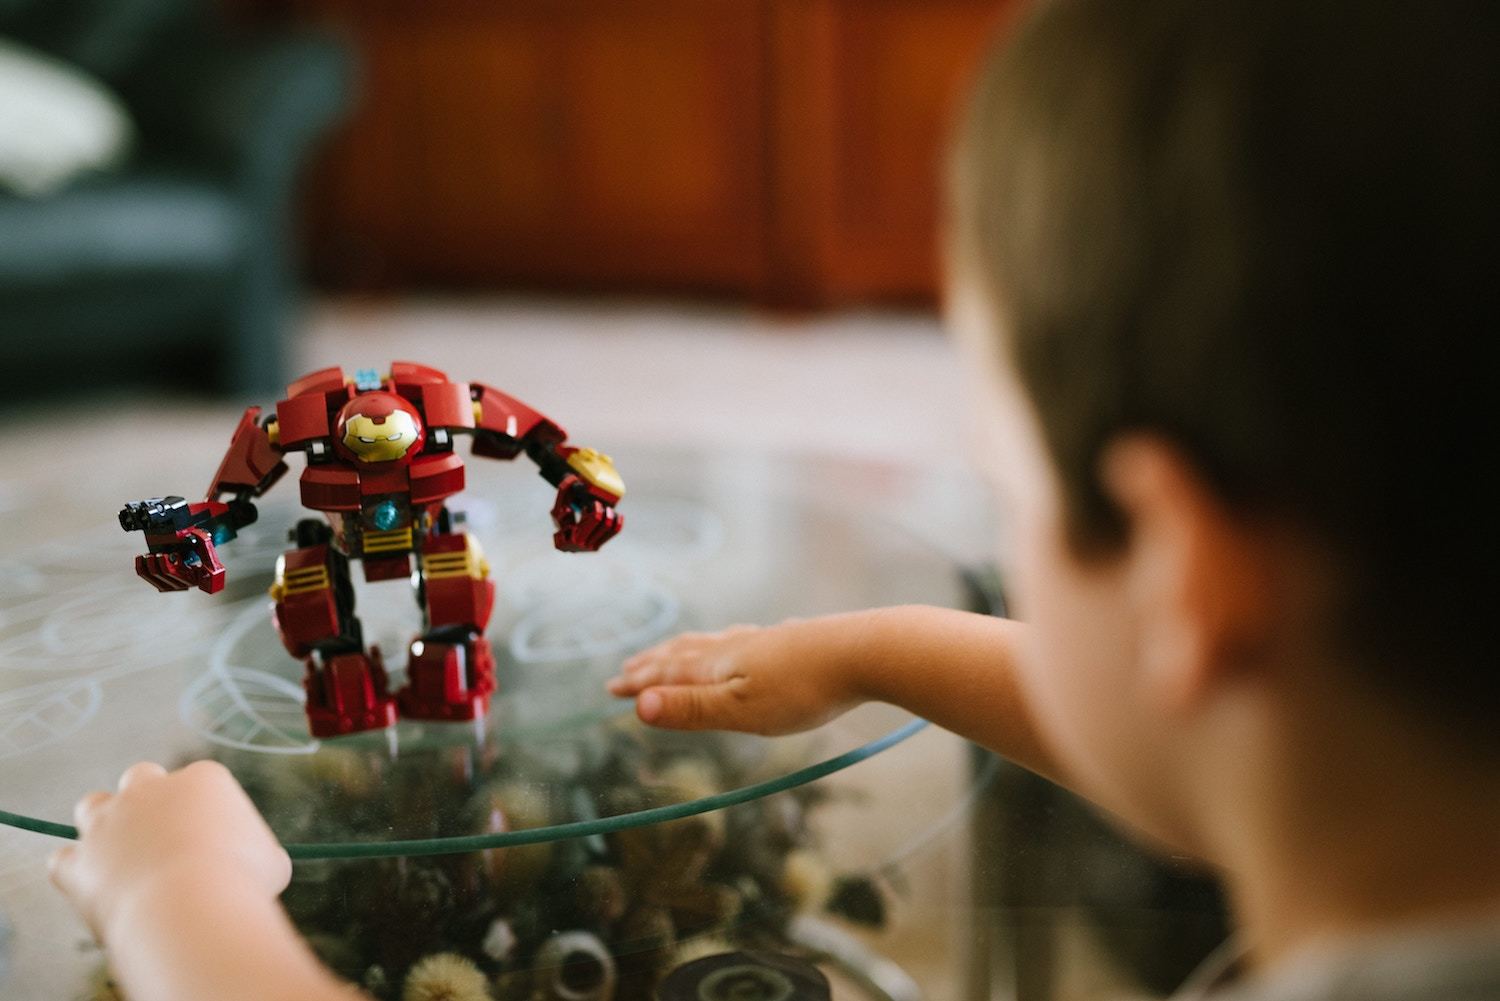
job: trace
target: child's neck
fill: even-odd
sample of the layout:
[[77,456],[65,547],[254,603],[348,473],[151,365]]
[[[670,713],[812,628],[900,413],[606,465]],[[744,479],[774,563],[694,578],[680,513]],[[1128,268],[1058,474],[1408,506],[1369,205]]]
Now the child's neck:
[[1232,895],[1256,965],[1276,964],[1289,955],[1355,937],[1412,928],[1500,920],[1500,763],[1413,733],[1404,723],[1369,708],[1345,706],[1337,720],[1326,711],[1291,720],[1270,736],[1260,768],[1250,769],[1239,792],[1240,818],[1227,818],[1239,831],[1225,834]]

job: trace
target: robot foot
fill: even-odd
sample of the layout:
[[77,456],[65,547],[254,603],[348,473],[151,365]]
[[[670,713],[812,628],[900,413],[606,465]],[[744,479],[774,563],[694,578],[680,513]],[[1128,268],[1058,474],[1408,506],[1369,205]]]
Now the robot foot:
[[481,635],[475,634],[456,642],[441,640],[417,640],[412,644],[408,665],[408,685],[397,694],[401,715],[406,718],[441,721],[469,721],[482,718],[488,711],[490,697],[495,689],[493,656],[488,640]]
[[318,739],[389,727],[397,720],[396,702],[388,695],[386,677],[379,651],[372,648],[369,654],[353,652],[331,656],[319,667],[309,658],[304,684],[307,696],[306,709],[311,734]]

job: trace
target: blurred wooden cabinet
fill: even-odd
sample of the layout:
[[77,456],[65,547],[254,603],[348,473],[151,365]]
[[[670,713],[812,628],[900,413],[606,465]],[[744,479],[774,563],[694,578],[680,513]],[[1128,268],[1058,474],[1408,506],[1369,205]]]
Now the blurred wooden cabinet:
[[793,306],[862,300],[931,299],[936,291],[936,231],[940,162],[956,101],[995,25],[1012,4],[986,0],[291,0],[299,14],[335,23],[353,39],[364,64],[361,108],[331,151],[315,186],[313,250],[320,273],[339,284],[567,287],[722,292]]

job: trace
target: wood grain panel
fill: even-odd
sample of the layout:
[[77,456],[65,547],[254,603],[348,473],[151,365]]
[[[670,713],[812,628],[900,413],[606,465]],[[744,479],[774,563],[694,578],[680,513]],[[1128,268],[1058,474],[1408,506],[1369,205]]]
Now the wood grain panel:
[[789,93],[778,105],[777,141],[784,151],[777,183],[797,185],[805,197],[788,226],[806,225],[818,231],[796,237],[815,252],[815,278],[801,284],[814,290],[816,302],[869,299],[933,299],[938,289],[937,231],[943,165],[961,95],[965,93],[977,61],[1009,7],[990,0],[943,0],[916,4],[900,0],[816,0],[799,8],[791,4],[779,17],[778,45],[796,47],[778,63],[790,67]]
[[417,160],[410,138],[410,123],[417,118],[416,89],[411,85],[417,71],[403,33],[365,18],[356,0],[321,0],[313,16],[344,36],[359,55],[356,103],[348,120],[335,130],[310,181],[306,212],[313,235],[312,246],[315,270],[321,280],[335,285],[363,287],[392,284],[403,276],[405,258],[399,249],[411,235],[417,207],[413,201],[411,179]]
[[472,243],[499,232],[522,247],[549,240],[557,217],[566,205],[557,181],[564,153],[555,133],[557,110],[555,86],[561,48],[551,24],[518,18],[478,25],[444,20],[417,26],[406,43],[411,46],[418,111],[411,134],[417,153],[411,195],[422,237],[421,253],[440,251],[449,239]]
[[397,285],[456,284],[731,292],[771,303],[806,306],[869,300],[932,300],[937,293],[937,223],[942,157],[958,96],[994,26],[1019,0],[385,0],[262,0],[342,25],[361,52],[364,82],[361,106],[327,158],[313,207],[322,274]]
[[612,268],[647,281],[679,282],[685,276],[726,287],[744,287],[761,281],[768,192],[763,149],[765,125],[762,22],[755,4],[689,2],[595,6],[570,26],[565,74],[567,163],[577,214],[591,240],[590,250]]

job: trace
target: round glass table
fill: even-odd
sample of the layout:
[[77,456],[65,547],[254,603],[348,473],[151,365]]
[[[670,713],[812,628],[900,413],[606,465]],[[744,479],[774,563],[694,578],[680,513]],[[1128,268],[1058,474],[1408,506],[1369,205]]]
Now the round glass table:
[[[678,632],[912,601],[984,610],[983,590],[944,547],[984,555],[975,533],[982,501],[965,482],[877,465],[768,455],[616,450],[628,486],[625,532],[596,555],[550,551],[550,488],[522,467],[475,462],[457,510],[485,548],[501,593],[491,631],[501,692],[482,724],[400,723],[391,730],[317,742],[307,735],[297,663],[284,654],[269,619],[266,586],[299,510],[290,481],[266,498],[259,521],[222,550],[230,577],[224,594],[156,594],[130,571],[137,540],[119,531],[113,511],[137,495],[193,492],[199,456],[167,455],[147,469],[121,465],[61,495],[42,478],[0,492],[0,512],[9,527],[0,546],[0,820],[0,964],[4,996],[71,998],[99,990],[100,955],[42,874],[41,860],[68,828],[71,803],[140,758],[173,765],[209,756],[230,766],[299,864],[283,903],[324,961],[378,998],[397,998],[413,977],[480,976],[495,998],[648,999],[672,969],[731,948],[818,959],[835,970],[835,992],[912,999],[924,964],[961,972],[970,879],[967,840],[975,803],[997,774],[992,761],[974,768],[969,747],[890,706],[867,706],[809,734],[780,738],[649,730],[602,687],[625,656]],[[366,638],[384,649],[399,686],[401,653],[420,624],[410,585],[356,583]]]

